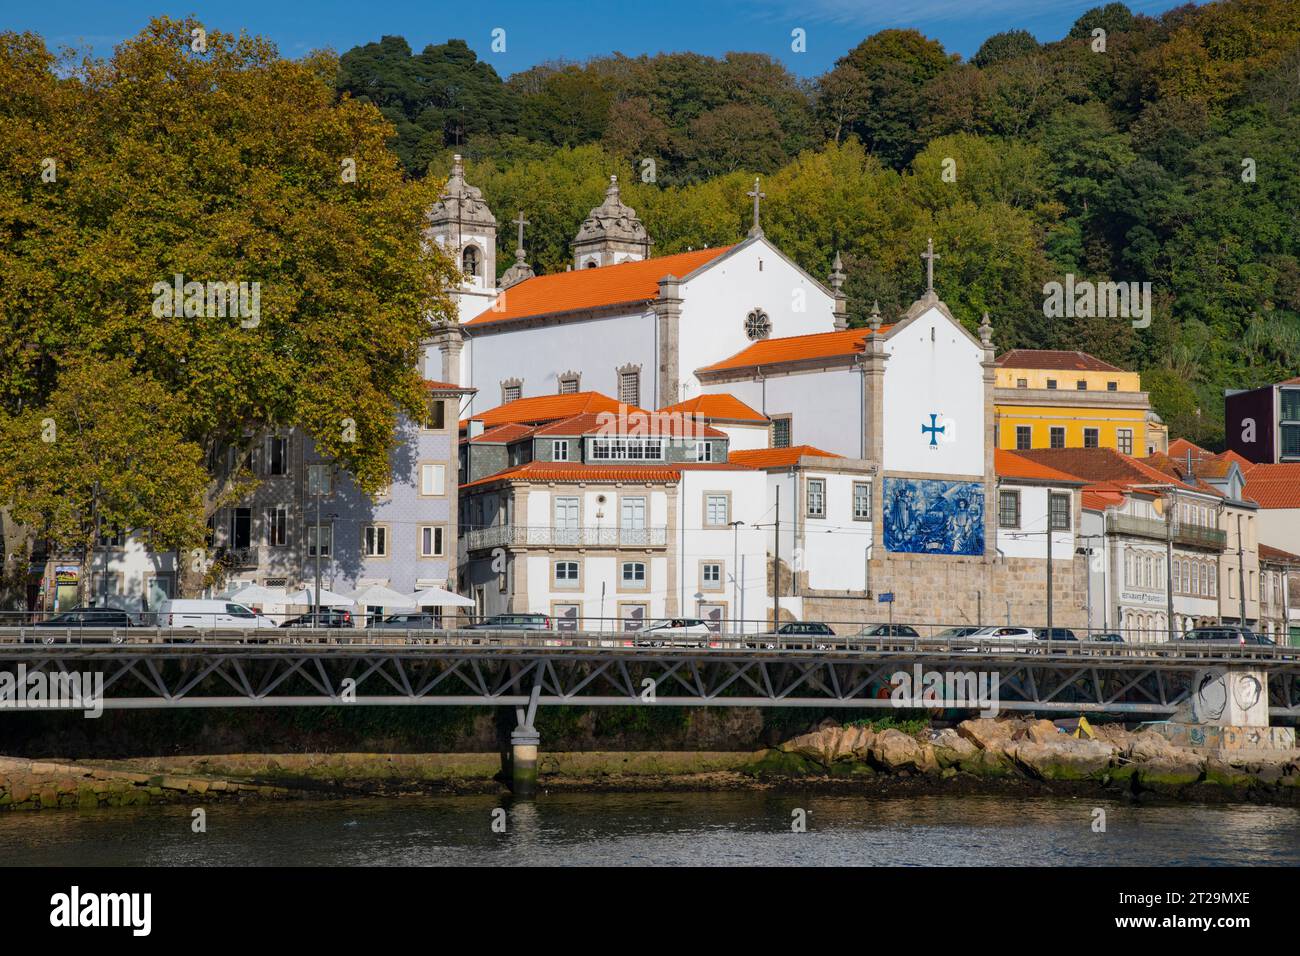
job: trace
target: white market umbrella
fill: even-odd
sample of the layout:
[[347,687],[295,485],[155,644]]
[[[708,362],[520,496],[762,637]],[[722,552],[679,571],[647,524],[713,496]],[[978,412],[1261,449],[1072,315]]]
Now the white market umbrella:
[[472,607],[476,605],[472,599],[466,598],[441,588],[434,587],[417,591],[413,596],[412,600],[419,606],[457,606]]
[[[356,603],[353,598],[338,594],[325,589],[321,589],[319,602],[322,607],[330,607],[351,606]],[[288,595],[285,599],[286,603],[295,605],[314,606],[316,602],[313,597],[314,589],[309,586]]]
[[284,589],[269,589],[251,582],[239,588],[228,596],[228,600],[246,605],[261,605],[286,603],[287,599]]
[[368,587],[354,594],[353,599],[356,604],[363,607],[374,606],[385,608],[412,608],[416,606],[415,600],[410,596],[402,594],[384,585],[375,584]]

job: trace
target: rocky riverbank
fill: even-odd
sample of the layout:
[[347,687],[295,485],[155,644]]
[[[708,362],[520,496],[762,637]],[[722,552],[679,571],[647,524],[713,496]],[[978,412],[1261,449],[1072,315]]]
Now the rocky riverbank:
[[[1178,746],[1152,729],[1131,732],[1116,724],[1096,726],[1094,739],[1076,739],[1046,720],[980,720],[914,733],[825,720],[817,728],[771,748],[754,751],[642,752],[541,752],[538,781],[543,791],[602,790],[712,790],[817,786],[853,792],[1102,792],[1190,800],[1250,800],[1300,804],[1300,750],[1209,750]],[[326,754],[236,754],[108,760],[25,760],[0,757],[0,809],[82,808],[238,800],[272,800],[427,793],[502,793],[501,757],[496,753],[385,754],[330,753]]]

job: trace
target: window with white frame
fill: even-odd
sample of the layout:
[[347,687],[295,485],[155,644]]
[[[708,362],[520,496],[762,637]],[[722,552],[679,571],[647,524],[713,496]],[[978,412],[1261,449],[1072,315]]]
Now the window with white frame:
[[808,479],[807,484],[807,516],[820,518],[825,516],[825,479]]
[[307,482],[307,495],[312,496],[329,496],[333,494],[332,468],[330,464],[318,464],[308,465],[306,474]]
[[552,443],[552,460],[557,461],[569,461],[569,442],[566,438],[561,440],[554,440]]
[[853,487],[853,519],[862,521],[871,519],[871,487],[869,482],[854,482]]
[[706,562],[702,564],[701,576],[703,584],[707,586],[717,586],[721,584],[722,580],[722,567],[721,563],[715,562]]
[[313,557],[319,555],[323,557],[329,557],[333,552],[332,546],[333,528],[330,524],[317,525],[313,523],[307,526],[306,530],[307,552],[308,556]]
[[621,577],[624,587],[644,587],[646,582],[646,565],[642,562],[623,562],[621,568]]
[[267,438],[266,453],[266,475],[271,476],[283,476],[288,474],[289,462],[288,439],[282,436],[271,436]]
[[421,557],[426,558],[444,556],[444,530],[443,526],[428,525],[418,526],[417,532]]
[[288,511],[285,506],[276,506],[266,510],[266,542],[268,546],[278,547],[287,545],[287,533]]
[[590,458],[594,461],[656,461],[663,459],[663,440],[656,438],[643,438],[621,437],[602,438],[598,437],[589,439]]
[[439,463],[421,463],[420,468],[420,496],[441,496],[445,494],[446,465]]
[[713,443],[709,441],[700,441],[695,443],[694,456],[694,460],[698,462],[709,462],[713,461]]
[[707,494],[705,502],[705,525],[710,526],[726,526],[729,522],[729,502],[727,494]]
[[1071,496],[1063,494],[1050,494],[1049,499],[1050,530],[1069,530],[1071,526]]
[[367,557],[388,557],[388,527],[383,525],[371,525],[363,528],[363,554]]
[[554,566],[554,583],[556,587],[574,587],[578,586],[580,578],[579,565],[577,561],[555,561]]

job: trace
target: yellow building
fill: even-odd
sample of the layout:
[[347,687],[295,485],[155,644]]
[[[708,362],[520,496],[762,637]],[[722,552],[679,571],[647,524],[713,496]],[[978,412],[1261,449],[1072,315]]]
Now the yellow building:
[[1151,408],[1147,394],[1141,390],[1140,373],[1126,371],[1079,351],[1013,350],[997,358],[994,398],[998,448],[1009,450],[1023,449],[1104,447],[1141,457],[1167,449],[1167,430]]

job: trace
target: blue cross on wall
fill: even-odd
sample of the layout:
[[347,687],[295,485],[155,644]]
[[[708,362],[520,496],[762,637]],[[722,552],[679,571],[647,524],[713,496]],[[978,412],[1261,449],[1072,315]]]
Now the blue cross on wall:
[[946,426],[937,426],[937,414],[931,413],[931,425],[922,424],[921,429],[923,433],[930,433],[930,447],[937,447],[937,434],[945,431]]

